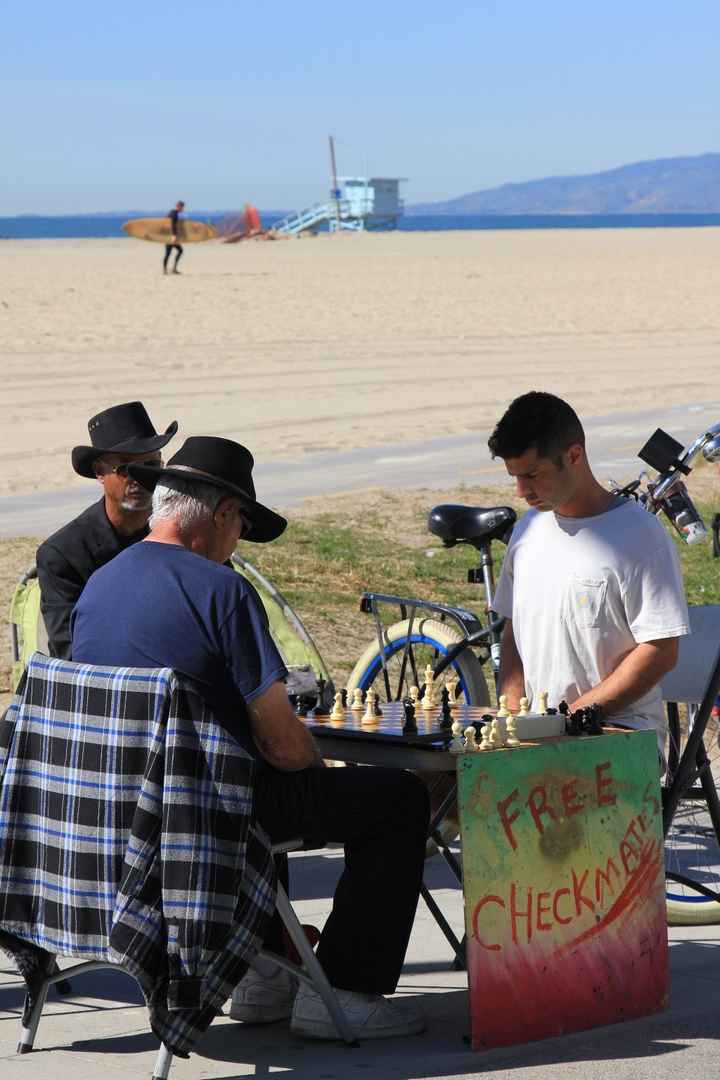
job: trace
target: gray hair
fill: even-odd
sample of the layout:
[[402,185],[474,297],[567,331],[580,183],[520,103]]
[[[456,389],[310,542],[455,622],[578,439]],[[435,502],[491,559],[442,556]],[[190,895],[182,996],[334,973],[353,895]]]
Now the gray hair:
[[152,509],[149,525],[151,529],[161,522],[173,520],[182,532],[210,519],[222,499],[226,497],[226,493],[214,486],[194,479],[188,480],[178,477],[166,478],[166,483],[158,483],[153,492]]

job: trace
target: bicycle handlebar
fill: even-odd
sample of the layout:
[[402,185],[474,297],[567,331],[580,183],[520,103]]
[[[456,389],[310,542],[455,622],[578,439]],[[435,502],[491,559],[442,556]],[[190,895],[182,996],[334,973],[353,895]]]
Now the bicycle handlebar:
[[[720,460],[720,420],[710,427],[702,434],[697,437],[692,444],[685,448],[678,458],[678,464],[690,468],[692,463],[701,451],[705,454],[707,460],[713,462]],[[668,494],[673,486],[680,478],[681,470],[674,464],[663,474],[661,479],[654,485],[652,494],[654,499],[660,501]]]

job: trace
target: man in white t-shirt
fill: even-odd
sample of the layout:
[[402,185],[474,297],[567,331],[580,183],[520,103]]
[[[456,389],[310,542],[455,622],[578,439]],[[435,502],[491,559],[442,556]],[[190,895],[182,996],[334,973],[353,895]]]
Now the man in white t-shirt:
[[565,700],[573,711],[597,703],[604,717],[624,726],[656,729],[662,748],[666,724],[658,682],[677,662],[679,637],[690,632],[679,559],[671,540],[661,523],[632,500],[613,495],[595,479],[587,460],[583,427],[573,409],[558,396],[534,391],[514,400],[497,425],[488,443],[493,457],[501,457],[520,494],[531,508],[514,528],[493,604],[498,614],[506,618],[501,647],[500,692],[506,694],[511,712],[518,707],[520,697],[536,698],[539,691],[548,690],[550,706]]

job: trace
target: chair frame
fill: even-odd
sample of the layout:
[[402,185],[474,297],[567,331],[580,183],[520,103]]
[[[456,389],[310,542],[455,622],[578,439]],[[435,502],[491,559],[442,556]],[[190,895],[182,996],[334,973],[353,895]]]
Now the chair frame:
[[[699,782],[700,787],[697,794],[705,800],[720,846],[720,800],[712,778],[704,737],[714,704],[720,690],[720,634],[715,644],[706,640],[695,643],[692,635],[689,646],[694,654],[704,650],[705,656],[694,656],[694,670],[686,678],[683,671],[682,642],[681,638],[681,655],[675,670],[661,682],[671,736],[675,734],[668,760],[668,781],[663,788],[663,826],[666,834],[681,798]],[[697,705],[692,722],[692,728],[681,754],[677,753],[679,726],[678,702]],[[690,608],[691,620],[695,611],[717,614],[720,629],[720,605],[709,605],[704,608]],[[702,682],[696,682],[704,663],[707,674]],[[700,693],[699,687],[704,685],[704,691]]]
[[[336,995],[311,946],[282,884],[278,881],[276,908],[284,926],[302,961],[301,966],[263,949],[257,956],[274,962],[301,982],[314,988],[321,996],[330,1014],[339,1037],[348,1047],[356,1048],[360,1045]],[[39,986],[35,999],[28,1011],[28,997],[21,1025],[21,1031],[17,1049],[17,1054],[26,1054],[32,1051],[50,987],[72,977],[103,969],[121,970],[130,975],[123,966],[103,961],[86,961],[47,975]],[[151,1080],[167,1080],[173,1060],[172,1052],[162,1043],[154,1066]],[[302,840],[294,840],[272,846],[272,854],[284,854],[304,849]]]

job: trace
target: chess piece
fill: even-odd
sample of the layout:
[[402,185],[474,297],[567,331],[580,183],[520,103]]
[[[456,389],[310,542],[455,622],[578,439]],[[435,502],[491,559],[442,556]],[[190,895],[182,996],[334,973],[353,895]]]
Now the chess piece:
[[411,698],[407,698],[403,700],[404,722],[402,732],[404,735],[417,734],[418,729],[415,717],[415,707]]
[[363,692],[360,688],[356,688],[353,693],[353,700],[350,707],[352,712],[362,712],[364,707],[363,698]]
[[548,712],[548,691],[541,691],[538,696],[538,708],[537,710],[539,714],[546,715]]
[[449,696],[450,708],[451,709],[455,706],[457,697],[457,690],[459,683],[459,679],[455,676],[447,680],[446,687]]
[[498,713],[491,726],[490,737],[493,749],[498,749],[504,747],[507,735],[506,730],[506,724],[505,717]]
[[589,735],[595,736],[603,734],[603,726],[601,716],[601,707],[597,704],[592,704],[588,710],[588,720],[586,730]]
[[465,752],[465,744],[463,738],[463,727],[461,722],[455,721],[452,725],[451,731],[453,736],[448,747],[450,753],[457,754]]
[[317,703],[315,709],[316,715],[318,708],[324,708],[323,703],[324,693],[326,685],[326,680],[321,675],[317,680]]
[[346,688],[341,688],[341,697],[342,705],[343,709],[346,709],[348,705],[348,692]]
[[479,748],[482,751],[493,750],[492,735],[492,719],[488,718],[483,726],[481,734],[481,740]]
[[529,702],[527,697],[521,697],[519,704],[519,709],[517,715],[528,715],[528,711]]
[[473,753],[477,751],[478,747],[476,739],[476,732],[473,725],[470,725],[464,729],[465,743],[465,753]]
[[300,695],[297,711],[298,716],[303,717],[307,717],[310,707],[310,702],[306,695]]
[[323,719],[328,716],[328,710],[323,701],[324,688],[327,682],[322,678],[318,678],[318,694],[315,705],[312,711],[312,717]]
[[582,724],[581,709],[571,714],[566,703],[561,703],[560,710],[562,713],[562,704],[565,704],[567,710],[564,714],[566,719],[566,733],[571,736],[578,736],[582,734]]
[[343,695],[341,691],[334,694],[334,705],[329,718],[336,720],[345,720],[345,708],[343,702]]
[[567,701],[563,699],[559,704],[558,709],[559,713],[566,717],[570,714],[570,710]]
[[507,696],[503,694],[499,696],[498,703],[498,708],[496,713],[496,717],[506,717],[510,714],[507,708]]
[[361,724],[368,724],[376,722],[375,704],[377,695],[372,689],[368,689],[366,696],[366,704],[365,711],[361,719]]
[[409,690],[409,695],[414,707],[416,712],[419,707],[420,703],[420,693],[418,688],[416,685],[412,685]]
[[450,703],[450,696],[447,687],[443,687],[441,698],[442,708],[442,713],[440,721],[440,727],[445,728],[450,727],[452,723],[452,715]]
[[434,674],[431,665],[427,665],[425,671],[425,690],[422,702],[422,707],[429,710],[435,707],[434,696]]
[[[511,714],[506,720],[507,732],[505,746],[510,747],[514,747],[520,745],[520,741],[518,737],[516,718]],[[520,713],[517,715],[525,715]]]
[[373,692],[374,695],[373,702],[374,715],[377,717],[383,716],[383,712],[380,705],[379,696],[374,690]]

